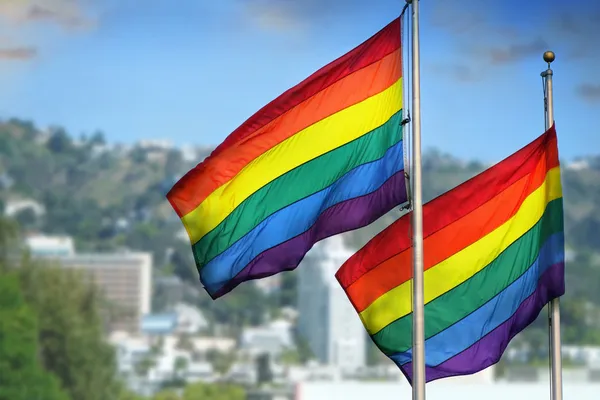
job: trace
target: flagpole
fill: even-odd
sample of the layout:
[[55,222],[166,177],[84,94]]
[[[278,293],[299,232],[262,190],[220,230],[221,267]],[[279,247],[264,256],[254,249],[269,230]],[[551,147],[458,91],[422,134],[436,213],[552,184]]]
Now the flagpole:
[[[551,346],[550,350],[551,364],[551,375],[550,379],[551,397],[552,400],[563,400],[562,369],[561,338],[560,325],[560,302],[559,298],[554,298],[549,305],[549,330]],[[543,55],[544,61],[548,64],[548,68],[541,73],[544,83],[545,128],[549,129],[554,122],[553,95],[553,72],[551,68],[551,64],[555,59],[555,54],[551,51],[546,51]]]
[[420,89],[420,54],[419,31],[419,0],[406,0],[412,7],[412,47],[413,51],[412,58],[412,138],[413,166],[412,170],[413,190],[413,207],[412,214],[413,236],[413,329],[412,358],[413,366],[412,386],[413,400],[425,400],[425,382],[424,323],[424,284],[423,251],[422,173],[421,168],[421,124]]

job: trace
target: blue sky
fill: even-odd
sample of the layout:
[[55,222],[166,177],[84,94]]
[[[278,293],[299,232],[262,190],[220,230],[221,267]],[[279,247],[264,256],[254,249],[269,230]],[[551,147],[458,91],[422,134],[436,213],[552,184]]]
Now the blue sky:
[[[170,138],[175,143],[216,145],[256,110],[299,81],[368,38],[398,14],[404,4],[402,0],[144,0],[0,0],[0,118],[16,117],[33,120],[38,126],[61,125],[75,135],[102,130],[110,141],[129,142],[144,138]],[[547,1],[491,0],[422,0],[421,5],[421,57],[423,144],[465,158],[498,161],[543,132],[542,87],[540,73],[545,67],[541,54],[548,48],[555,50],[555,113],[562,158],[600,152],[600,131],[595,120],[600,109],[600,75],[595,71],[600,60],[600,4],[592,0]]]

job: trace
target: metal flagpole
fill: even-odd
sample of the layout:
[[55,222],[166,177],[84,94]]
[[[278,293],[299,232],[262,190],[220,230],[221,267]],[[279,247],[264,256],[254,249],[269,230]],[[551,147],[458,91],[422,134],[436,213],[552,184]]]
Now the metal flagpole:
[[424,281],[423,258],[423,232],[422,191],[421,150],[421,121],[420,98],[420,56],[419,33],[419,0],[405,0],[412,8],[412,126],[413,164],[412,174],[413,186],[413,207],[412,214],[413,236],[413,336],[412,351],[413,373],[412,382],[413,400],[425,400],[425,369],[424,336]]
[[[551,389],[551,400],[563,400],[562,369],[561,339],[560,324],[560,300],[557,298],[551,301],[549,305],[549,322],[551,369],[550,385]],[[555,59],[555,54],[551,51],[546,51],[543,55],[543,60],[548,63],[548,68],[541,73],[544,83],[545,127],[547,131],[554,122],[553,97],[553,72],[551,68],[551,64]]]

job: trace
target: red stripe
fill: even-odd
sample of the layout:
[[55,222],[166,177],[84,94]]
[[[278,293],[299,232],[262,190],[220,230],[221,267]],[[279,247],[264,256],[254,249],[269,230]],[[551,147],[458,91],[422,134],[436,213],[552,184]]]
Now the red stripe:
[[[534,172],[539,160],[553,145],[556,149],[556,133],[554,126],[531,143],[509,157],[446,193],[426,204],[423,210],[424,230],[423,235],[424,239],[468,214],[498,195],[525,176]],[[413,214],[409,213],[402,217],[375,237],[349,259],[336,273],[336,277],[345,290],[365,274],[389,259],[411,247],[411,241],[409,233],[411,229],[410,219]],[[556,165],[558,165],[558,156],[556,152]]]
[[[425,238],[423,245],[424,257],[423,267],[426,271],[431,268],[486,236],[514,216],[528,196],[541,186],[545,181],[549,170],[558,166],[557,148],[553,146],[539,159],[534,172],[526,175],[516,182],[476,209]],[[348,296],[353,303],[357,311],[362,312],[379,297],[412,278],[412,247],[398,253],[362,276],[346,289]],[[426,220],[425,229],[433,222],[436,218]]]
[[[302,103],[336,84],[345,78],[350,79],[358,72],[399,51],[401,45],[400,36],[400,19],[396,19],[377,34],[353,50],[316,72],[301,83],[290,89],[256,113],[238,128],[201,163],[191,170],[173,186],[167,197],[177,214],[182,217],[194,209],[212,192],[231,179],[248,163],[283,140],[296,132],[289,132],[285,129],[271,129],[272,132],[262,130],[275,123],[282,128],[292,127],[290,123],[280,124],[280,117]],[[377,93],[372,93],[374,89],[383,90],[382,84],[390,85],[387,78],[391,76],[389,68],[393,68],[394,82],[401,77],[401,67],[388,60],[380,65],[384,70],[374,69],[375,77],[361,77],[356,88],[357,94],[347,95],[348,87],[334,93],[342,97],[336,110],[330,109],[335,105],[330,101],[326,104],[328,112],[336,112]],[[307,117],[318,118],[326,117],[307,110]],[[262,131],[261,143],[255,143],[254,137]]]

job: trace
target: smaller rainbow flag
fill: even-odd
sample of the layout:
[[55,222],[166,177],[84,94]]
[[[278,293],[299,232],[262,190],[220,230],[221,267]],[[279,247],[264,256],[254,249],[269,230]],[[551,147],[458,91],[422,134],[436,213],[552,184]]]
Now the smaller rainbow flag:
[[201,282],[214,300],[245,281],[261,278],[296,268],[313,245],[322,239],[367,225],[407,200],[404,171],[402,115],[403,84],[402,71],[401,20],[397,18],[363,43],[321,69],[262,108],[226,138],[205,161],[199,164],[174,185],[167,197],[185,227],[190,239]]
[[[424,206],[424,234],[425,358],[427,382],[446,377],[476,373],[499,361],[510,340],[536,319],[545,304],[565,293],[564,269],[563,203],[556,133],[554,127],[516,153]],[[359,315],[370,336],[380,350],[395,362],[410,382],[412,373],[412,249],[409,235],[411,214],[407,214],[370,241],[341,267],[336,276]]]

